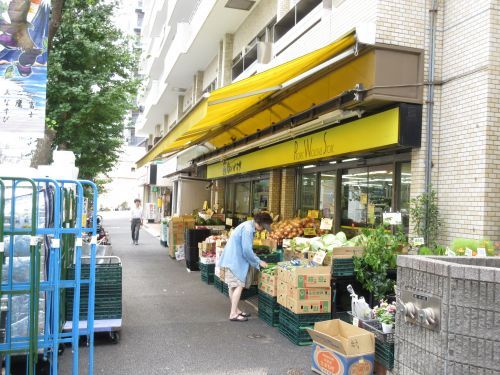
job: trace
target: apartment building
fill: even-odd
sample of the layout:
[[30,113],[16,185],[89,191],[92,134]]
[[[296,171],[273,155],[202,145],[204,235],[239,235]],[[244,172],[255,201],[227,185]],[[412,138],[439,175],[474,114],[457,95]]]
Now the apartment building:
[[500,136],[498,90],[500,51],[494,46],[499,36],[500,10],[496,0],[467,1],[463,0],[204,0],[162,1],[149,2],[144,22],[143,36],[145,44],[141,65],[146,81],[141,104],[145,109],[138,119],[137,131],[148,136],[147,154],[136,165],[157,178],[148,188],[171,193],[172,213],[188,213],[206,200],[225,208],[226,215],[236,223],[263,207],[285,218],[315,210],[333,218],[335,228],[354,233],[361,227],[381,223],[383,212],[401,211],[405,227],[411,230],[408,214],[410,200],[431,187],[437,190],[442,223],[440,243],[447,244],[456,237],[500,239],[500,198],[498,163]]

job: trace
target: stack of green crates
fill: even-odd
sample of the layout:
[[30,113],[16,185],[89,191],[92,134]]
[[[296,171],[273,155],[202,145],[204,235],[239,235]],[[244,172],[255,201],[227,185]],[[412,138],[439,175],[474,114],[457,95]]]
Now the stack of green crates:
[[223,293],[224,286],[224,282],[217,276],[214,275],[214,286],[219,292]]
[[331,273],[333,278],[342,277],[352,277],[354,274],[354,268],[353,257],[349,258],[333,258],[332,260]]
[[392,370],[394,366],[394,343],[383,341],[376,338],[375,343],[375,360],[387,369]]
[[[122,315],[122,267],[121,263],[112,263],[110,264],[97,264],[95,275],[95,312],[94,319],[98,320],[117,319],[121,319]],[[89,290],[88,285],[81,285],[80,292],[80,320],[87,320]],[[66,294],[66,321],[72,321],[74,288],[68,288]],[[82,264],[81,269],[81,275],[82,279],[89,279],[90,268],[88,264]],[[70,265],[68,272],[68,280],[74,280],[75,276],[75,272],[74,265]]]
[[263,291],[259,291],[258,296],[258,312],[259,318],[266,322],[269,325],[275,327],[279,325],[279,317],[280,307],[277,301],[277,297],[273,297]]
[[215,264],[205,264],[200,262],[199,265],[202,283],[203,282],[207,284],[213,284],[214,282]]
[[291,341],[295,344],[301,346],[312,344],[312,340],[306,329],[307,328],[313,328],[314,323],[331,319],[331,313],[313,314],[296,314],[284,307],[280,305],[279,320],[279,331]]

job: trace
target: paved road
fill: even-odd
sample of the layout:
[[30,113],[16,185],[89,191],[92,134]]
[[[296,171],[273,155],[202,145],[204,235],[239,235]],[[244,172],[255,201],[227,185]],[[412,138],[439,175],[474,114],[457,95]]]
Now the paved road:
[[[168,258],[166,249],[160,246],[159,240],[142,229],[138,246],[131,245],[128,220],[122,217],[105,218],[104,226],[111,234],[114,253],[123,260],[123,324],[120,343],[113,345],[106,336],[97,340],[95,351],[95,374],[148,374],[186,374],[199,375],[232,374],[251,375],[256,374],[297,375],[310,374],[310,347],[296,347],[280,334],[276,328],[271,328],[257,318],[255,310],[248,304],[242,305],[254,315],[247,323],[228,322],[229,301],[213,287],[202,283],[198,272],[187,273],[185,265]],[[71,353],[69,347],[61,358],[61,374],[71,374]],[[86,348],[80,348],[81,357],[80,374],[86,374]]]

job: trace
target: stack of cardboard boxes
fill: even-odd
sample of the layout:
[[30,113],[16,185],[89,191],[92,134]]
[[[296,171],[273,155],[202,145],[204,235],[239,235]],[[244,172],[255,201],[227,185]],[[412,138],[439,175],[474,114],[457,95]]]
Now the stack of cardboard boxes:
[[311,266],[307,261],[302,261],[299,265],[294,265],[290,262],[282,262],[278,264],[277,285],[277,300],[279,304],[296,314],[314,314],[331,313],[331,294],[330,279],[331,281],[330,267],[322,266]]
[[173,216],[169,224],[169,253],[170,257],[175,258],[175,254],[176,250],[180,247],[185,245],[185,233],[186,229],[191,229],[195,227],[195,221],[192,216],[186,215],[187,216],[174,217]]
[[264,272],[260,272],[259,275],[258,286],[259,290],[264,292],[268,294],[269,296],[273,297],[277,297],[278,274],[278,269],[276,268],[272,271]]

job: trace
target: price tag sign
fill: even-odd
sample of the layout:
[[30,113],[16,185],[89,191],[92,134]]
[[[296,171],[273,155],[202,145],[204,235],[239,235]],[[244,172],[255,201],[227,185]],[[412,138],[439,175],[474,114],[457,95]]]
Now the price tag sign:
[[317,233],[315,228],[304,228],[304,235],[309,236],[316,236]]
[[203,210],[207,210],[208,208],[208,201],[204,201],[203,206]]
[[486,255],[486,249],[484,248],[477,248],[477,256],[480,257],[486,257],[487,253]]
[[319,216],[319,210],[308,210],[308,215],[306,215],[310,218],[312,218],[317,219]]
[[326,257],[326,252],[322,250],[318,251],[317,251],[313,258],[313,262],[318,265],[322,265],[325,257]]
[[227,226],[231,226],[233,225],[233,221],[232,218],[226,218],[225,222]]
[[456,256],[456,253],[452,250],[449,248],[447,248],[446,251],[446,255],[449,256]]
[[419,246],[424,245],[424,238],[420,237],[415,237],[413,240],[413,246]]
[[323,218],[322,220],[321,218],[321,222],[320,229],[323,230],[331,230],[333,226],[333,219],[327,218]]
[[359,327],[359,318],[355,317],[353,317],[352,324],[357,327]]
[[397,212],[393,213],[383,213],[383,219],[384,223],[386,223],[390,225],[400,225],[402,222],[402,216],[400,212]]
[[465,253],[465,254],[467,257],[471,257],[473,256],[473,252],[472,249],[468,248],[466,248]]
[[285,248],[289,248],[291,245],[291,239],[283,239],[282,247],[283,246]]

